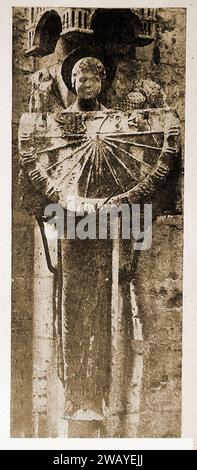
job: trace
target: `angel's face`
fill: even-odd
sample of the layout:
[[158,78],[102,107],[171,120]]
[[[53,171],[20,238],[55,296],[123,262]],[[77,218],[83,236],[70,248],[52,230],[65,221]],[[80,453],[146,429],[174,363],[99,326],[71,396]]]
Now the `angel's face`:
[[92,100],[97,98],[101,91],[102,81],[100,77],[92,72],[93,71],[79,71],[75,79],[75,88],[78,98],[86,101]]

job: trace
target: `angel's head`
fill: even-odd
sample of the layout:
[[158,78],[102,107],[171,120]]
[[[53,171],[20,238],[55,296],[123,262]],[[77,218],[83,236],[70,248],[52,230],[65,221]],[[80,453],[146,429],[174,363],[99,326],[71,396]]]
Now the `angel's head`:
[[101,91],[106,78],[106,74],[104,66],[100,60],[94,57],[85,57],[76,62],[72,70],[72,74],[71,79],[73,89],[79,98],[85,100],[90,100],[94,99],[98,97]]

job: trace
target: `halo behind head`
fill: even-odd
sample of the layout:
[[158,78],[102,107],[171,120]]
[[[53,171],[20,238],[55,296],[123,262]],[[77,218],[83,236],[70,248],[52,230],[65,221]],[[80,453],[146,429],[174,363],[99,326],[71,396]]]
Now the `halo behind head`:
[[104,51],[95,47],[88,47],[84,48],[78,48],[73,51],[67,56],[62,65],[61,73],[64,81],[69,90],[73,91],[73,83],[79,70],[90,70],[95,73],[101,78],[103,82],[104,88],[109,88],[115,76],[115,66],[111,57]]

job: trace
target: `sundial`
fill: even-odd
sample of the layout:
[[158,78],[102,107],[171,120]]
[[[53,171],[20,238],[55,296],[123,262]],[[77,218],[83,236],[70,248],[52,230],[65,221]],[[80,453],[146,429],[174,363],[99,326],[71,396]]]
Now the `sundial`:
[[75,197],[77,202],[81,204],[89,204],[95,207],[109,203],[112,197],[119,196],[120,200],[129,195],[131,198],[152,192],[154,186],[165,178],[173,164],[174,156],[177,151],[179,128],[179,121],[175,111],[168,108],[154,108],[150,109],[131,110],[126,112],[118,111],[70,112],[66,111],[56,114],[49,113],[43,118],[42,114],[31,113],[24,113],[20,122],[19,135],[21,163],[34,186],[36,191],[43,193],[52,202],[59,202],[63,208],[67,208],[68,200],[71,196]]

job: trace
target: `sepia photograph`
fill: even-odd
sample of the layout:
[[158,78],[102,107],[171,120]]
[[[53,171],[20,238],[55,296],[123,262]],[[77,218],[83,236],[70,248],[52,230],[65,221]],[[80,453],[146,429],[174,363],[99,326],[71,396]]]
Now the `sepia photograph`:
[[[64,450],[107,449],[140,449],[141,454],[133,457],[145,464],[146,449],[197,449],[197,379],[196,356],[197,352],[196,281],[197,277],[196,218],[196,146],[197,6],[191,1],[157,2],[105,0],[62,2],[58,0],[39,1],[19,0],[2,4],[0,19],[1,72],[0,77],[0,113],[1,162],[0,181],[1,205],[0,256],[0,302],[1,306],[0,339],[0,449],[64,449],[61,454],[53,454],[53,464],[70,463],[75,454]],[[126,459],[133,456],[123,452]]]
[[12,9],[12,298],[11,325],[11,437],[22,438],[181,438],[182,407],[183,245],[183,178],[185,139],[186,8],[86,8],[82,7],[16,7]]

